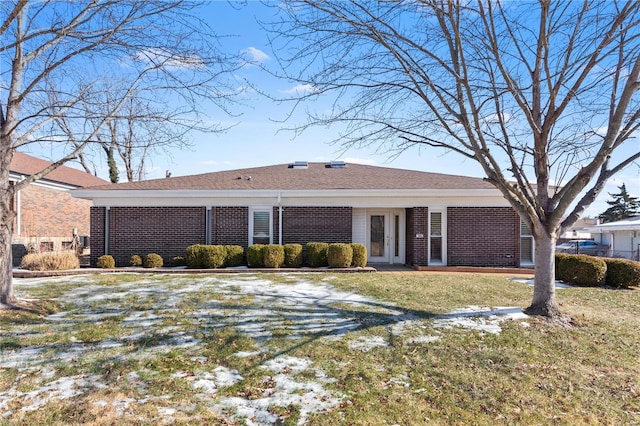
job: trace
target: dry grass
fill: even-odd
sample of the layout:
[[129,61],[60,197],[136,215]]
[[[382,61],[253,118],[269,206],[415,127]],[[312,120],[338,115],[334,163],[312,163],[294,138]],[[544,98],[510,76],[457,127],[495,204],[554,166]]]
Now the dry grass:
[[[64,306],[58,315],[44,316],[22,311],[0,314],[0,425],[92,425],[185,424],[244,425],[255,415],[254,424],[313,425],[544,425],[640,424],[640,338],[640,291],[580,288],[558,289],[558,300],[579,325],[571,328],[554,326],[539,318],[501,323],[502,332],[495,334],[461,328],[437,328],[436,318],[464,306],[527,306],[533,289],[502,277],[467,274],[378,273],[350,275],[315,274],[214,276],[102,275],[15,283],[18,297],[52,298]],[[199,385],[216,376],[221,369],[239,374],[235,381],[220,381],[213,392]],[[48,386],[58,380],[72,381],[76,395],[64,399]],[[300,324],[310,320],[309,325],[328,324],[327,331],[304,331]],[[354,293],[368,298],[356,306],[344,299]],[[250,409],[260,406],[272,416],[269,422]],[[34,411],[24,410],[45,395],[49,399]],[[342,290],[340,298],[327,303],[329,289]],[[335,398],[335,403],[319,411],[304,411]],[[273,362],[281,362],[282,370],[274,370]],[[293,389],[284,394],[283,382]],[[399,331],[395,326],[411,318]],[[314,287],[323,289],[313,296]],[[291,287],[291,295],[281,293]]]
[[65,270],[78,269],[80,265],[79,259],[75,253],[71,251],[65,251],[61,252],[30,253],[24,256],[20,264],[20,268],[33,271],[46,271]]

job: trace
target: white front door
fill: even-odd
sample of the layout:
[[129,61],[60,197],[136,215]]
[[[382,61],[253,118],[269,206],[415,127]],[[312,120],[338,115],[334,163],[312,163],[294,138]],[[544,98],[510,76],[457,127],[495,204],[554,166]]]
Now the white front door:
[[405,228],[404,217],[404,210],[400,209],[392,210],[371,210],[367,211],[367,239],[368,263],[396,263],[403,264],[405,260],[404,253],[404,233]]

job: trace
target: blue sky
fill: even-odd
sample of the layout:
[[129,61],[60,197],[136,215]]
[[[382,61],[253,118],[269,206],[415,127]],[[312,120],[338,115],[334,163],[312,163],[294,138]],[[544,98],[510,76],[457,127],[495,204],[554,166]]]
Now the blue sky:
[[[483,173],[479,165],[472,161],[453,154],[446,154],[441,151],[415,147],[393,158],[387,153],[374,147],[344,150],[339,146],[328,144],[338,136],[339,128],[312,128],[300,134],[285,129],[305,122],[304,108],[296,112],[284,122],[292,106],[277,104],[250,90],[245,90],[247,81],[261,90],[280,97],[296,90],[305,90],[294,82],[275,79],[255,65],[246,65],[234,75],[241,102],[230,109],[238,116],[231,117],[216,109],[207,110],[204,115],[214,122],[231,127],[226,132],[219,134],[192,134],[192,149],[155,155],[147,168],[147,178],[163,178],[167,170],[176,176],[291,162],[299,160],[314,161],[328,161],[336,159],[359,163],[432,172],[482,177]],[[207,4],[203,9],[204,17],[218,34],[228,36],[222,39],[223,48],[228,51],[241,52],[252,62],[268,67],[275,66],[274,54],[270,50],[267,35],[256,20],[268,20],[275,11],[259,2],[250,1],[245,4],[230,4],[225,1],[216,1]],[[605,200],[609,199],[608,192],[617,192],[617,186],[625,183],[632,196],[640,197],[640,178],[639,169],[636,165],[629,168],[610,181],[603,193],[586,214],[597,215],[607,208]],[[323,110],[322,99],[308,107],[318,110]],[[99,174],[106,178],[106,168]]]

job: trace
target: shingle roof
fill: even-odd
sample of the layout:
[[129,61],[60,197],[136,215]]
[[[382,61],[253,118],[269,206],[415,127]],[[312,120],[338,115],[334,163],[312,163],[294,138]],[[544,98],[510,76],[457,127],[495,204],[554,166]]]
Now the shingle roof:
[[355,164],[349,164],[342,168],[330,168],[327,163],[309,163],[307,168],[294,168],[289,164],[284,164],[261,167],[216,172],[194,175],[108,185],[92,188],[92,190],[295,190],[376,189],[495,189],[492,185],[479,178],[425,172]]
[[[79,187],[87,187],[99,185],[105,185],[107,181],[80,170],[65,166],[61,166],[56,169],[45,176],[43,179],[46,180],[69,185]],[[14,152],[10,166],[10,171],[17,174],[29,176],[39,172],[51,164],[51,162],[41,159],[19,152]]]

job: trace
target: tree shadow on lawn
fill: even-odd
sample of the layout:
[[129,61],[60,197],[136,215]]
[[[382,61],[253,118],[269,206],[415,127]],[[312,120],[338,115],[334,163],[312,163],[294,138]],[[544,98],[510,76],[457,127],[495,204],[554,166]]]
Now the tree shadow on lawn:
[[[149,369],[160,374],[156,380],[172,380],[172,373],[182,370],[195,374],[214,370],[213,363],[226,368],[224,356],[216,356],[201,363],[193,361],[204,354],[214,356],[215,351],[223,352],[225,356],[239,356],[243,348],[235,348],[234,344],[240,337],[248,337],[248,345],[260,355],[238,363],[241,376],[246,376],[258,371],[270,361],[324,338],[342,339],[351,332],[366,330],[376,327],[385,327],[389,335],[385,338],[392,346],[396,336],[394,326],[418,321],[483,315],[477,312],[469,313],[436,314],[432,312],[402,308],[392,303],[385,303],[351,293],[326,291],[310,295],[299,291],[285,293],[268,289],[237,290],[226,288],[220,299],[197,302],[195,307],[185,309],[170,303],[150,309],[137,309],[122,307],[117,300],[100,305],[81,305],[69,312],[47,317],[47,322],[53,326],[44,333],[58,332],[66,339],[81,337],[83,330],[102,327],[112,321],[120,325],[114,328],[119,333],[98,335],[94,338],[69,342],[55,342],[33,346],[23,346],[17,333],[13,336],[7,333],[2,337],[16,337],[0,348],[0,368],[33,369],[69,365],[77,370],[77,374],[91,374],[100,379],[96,383],[83,389],[82,397],[87,399],[92,392],[102,392],[103,386],[119,381],[122,376],[143,369]],[[159,291],[146,294],[160,300],[167,300],[175,293],[170,289]],[[283,344],[283,339],[290,339],[292,344]],[[280,346],[268,344],[277,339]]]

